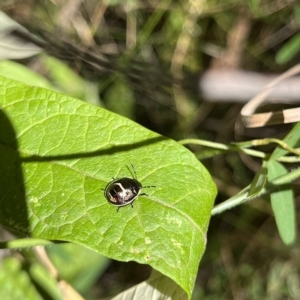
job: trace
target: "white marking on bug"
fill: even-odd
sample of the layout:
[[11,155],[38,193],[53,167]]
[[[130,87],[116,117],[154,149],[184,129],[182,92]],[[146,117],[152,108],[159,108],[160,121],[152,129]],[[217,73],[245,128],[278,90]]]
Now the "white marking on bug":
[[121,197],[123,198],[127,196],[126,189],[123,188],[122,184],[118,183],[115,183],[115,185],[117,185],[121,188],[122,192],[120,194]]
[[178,248],[179,250],[180,248],[181,254],[182,254],[186,253],[185,252],[182,247],[182,244],[178,242],[174,239],[171,239],[172,242],[174,246]]
[[150,238],[149,237],[145,237],[145,243],[147,244],[151,244],[152,242]]

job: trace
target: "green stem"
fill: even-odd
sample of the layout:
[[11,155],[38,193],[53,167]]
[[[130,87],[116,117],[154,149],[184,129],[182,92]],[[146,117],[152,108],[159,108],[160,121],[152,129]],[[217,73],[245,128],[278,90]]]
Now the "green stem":
[[280,176],[271,181],[263,188],[259,194],[255,195],[255,197],[251,196],[252,197],[248,197],[248,191],[250,186],[246,187],[243,191],[229,199],[215,206],[212,210],[212,215],[216,215],[241,204],[247,201],[252,200],[265,194],[271,192],[274,186],[278,186],[290,183],[300,177],[300,168],[295,170],[282,176]]
[[[255,150],[244,148],[243,147],[257,146],[260,145],[267,144],[265,140],[254,140],[255,142],[253,145],[250,140],[250,142],[245,142],[229,145],[213,142],[204,140],[194,139],[185,139],[178,142],[183,145],[190,144],[194,144],[221,150],[227,151],[242,152],[248,155],[261,158],[266,159],[270,156],[268,155],[263,152]],[[300,162],[300,157],[290,156],[286,157],[281,157],[277,159],[277,161],[291,163]],[[293,149],[287,146],[287,148],[285,143],[284,143],[280,146],[284,145],[285,150],[293,150],[290,152],[297,153],[300,151]],[[274,139],[270,139],[272,143],[276,140],[276,142],[280,141],[278,140]],[[257,142],[260,141],[261,143]]]
[[30,238],[26,238],[24,239],[18,239],[2,242],[0,242],[0,249],[17,249],[31,247],[43,245],[44,246],[52,244],[54,244],[50,241],[42,239]]
[[283,149],[287,150],[288,152],[296,154],[298,157],[300,154],[300,153],[299,149],[295,149],[289,146],[288,144],[281,140],[273,138],[267,138],[263,139],[259,139],[243,142],[234,144],[243,147],[259,146],[266,145],[273,143],[280,145]]

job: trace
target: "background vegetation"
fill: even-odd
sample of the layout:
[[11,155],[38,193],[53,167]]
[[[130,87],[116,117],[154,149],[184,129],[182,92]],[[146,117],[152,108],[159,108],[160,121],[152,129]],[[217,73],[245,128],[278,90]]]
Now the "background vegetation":
[[[258,129],[245,129],[238,115],[243,104],[229,103],[215,103],[203,101],[198,90],[198,81],[202,73],[211,68],[239,68],[257,72],[280,73],[297,63],[300,57],[300,5],[295,1],[242,1],[238,0],[214,1],[126,1],[53,1],[1,1],[1,9],[32,32],[46,41],[46,53],[13,63],[6,61],[8,70],[16,66],[19,76],[15,77],[16,71],[12,72],[14,78],[22,81],[22,64],[42,77],[31,79],[37,82],[46,78],[46,84],[59,91],[105,108],[127,117],[152,130],[175,140],[186,138],[195,138],[226,144],[267,137],[284,138],[293,125],[270,126]],[[283,244],[277,231],[268,196],[266,196],[213,217],[209,227],[207,248],[200,266],[193,299],[300,299],[300,263],[299,240],[289,247]],[[75,262],[72,268],[62,266],[69,250],[91,258],[90,254],[82,254],[85,250],[71,249],[67,246],[48,248],[52,260],[60,260],[61,275],[71,282],[86,298],[93,299],[112,296],[130,286],[146,279],[150,272],[149,268],[135,263],[122,263],[103,259],[96,264],[77,266]],[[234,195],[250,183],[261,166],[261,160],[239,153],[228,153],[224,155],[213,155],[209,152],[210,158],[201,160],[212,175],[218,187],[217,204]],[[206,149],[194,146],[190,149],[201,156]],[[263,152],[270,152],[274,149],[268,145],[263,148]],[[299,187],[294,183],[295,196],[299,195]],[[233,56],[229,65],[227,59],[229,54]],[[299,206],[299,197],[295,197],[297,206]],[[90,55],[91,51],[96,52],[98,56]],[[26,80],[30,80],[30,76],[26,73]],[[296,167],[289,164],[288,169]]]

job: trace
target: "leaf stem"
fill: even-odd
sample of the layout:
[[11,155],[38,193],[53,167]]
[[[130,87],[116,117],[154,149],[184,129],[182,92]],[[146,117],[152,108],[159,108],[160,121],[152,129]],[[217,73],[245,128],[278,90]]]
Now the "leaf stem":
[[274,186],[278,186],[290,183],[300,177],[300,168],[286,174],[282,176],[280,176],[269,182],[259,193],[254,196],[248,196],[248,192],[250,187],[250,185],[248,186],[244,189],[238,194],[219,204],[214,207],[211,214],[214,215],[224,212],[226,210],[230,209],[243,203],[247,201],[252,200],[265,194],[270,192],[274,187]]
[[46,240],[42,239],[30,238],[25,238],[23,239],[17,239],[8,241],[0,242],[0,249],[15,249],[31,247],[44,245],[43,246],[49,245],[54,243],[53,242]]
[[[239,143],[228,145],[209,141],[196,139],[185,139],[178,142],[183,145],[190,144],[195,144],[221,150],[227,151],[242,152],[248,155],[261,158],[266,160],[270,155],[263,152],[251,149],[245,147],[255,146],[266,145],[270,143],[276,143],[278,144],[288,151],[295,153],[299,155],[300,153],[298,149],[294,149],[290,147],[285,143],[279,140],[275,139],[268,139],[256,140]],[[276,160],[282,162],[291,163],[300,162],[300,157],[292,156],[285,157],[281,157]]]
[[267,145],[271,143],[274,143],[279,145],[284,149],[291,153],[293,153],[298,156],[300,155],[300,151],[299,149],[295,149],[289,146],[288,144],[281,140],[273,138],[267,138],[263,139],[259,139],[248,141],[238,143],[234,144],[243,147],[259,146],[263,145]]

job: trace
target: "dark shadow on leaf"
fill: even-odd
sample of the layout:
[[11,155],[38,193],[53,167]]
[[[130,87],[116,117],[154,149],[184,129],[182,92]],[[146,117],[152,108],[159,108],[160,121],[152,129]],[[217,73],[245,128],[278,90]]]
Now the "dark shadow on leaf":
[[90,152],[83,152],[79,153],[67,154],[48,156],[36,156],[36,155],[24,158],[21,158],[22,162],[37,162],[65,160],[84,158],[95,157],[103,155],[112,155],[116,153],[118,153],[130,151],[137,148],[145,147],[148,145],[166,140],[168,140],[168,138],[163,136],[158,136],[160,137],[157,137],[138,142],[129,144],[115,146],[111,146],[111,147]]
[[17,231],[26,234],[29,232],[28,214],[25,198],[25,192],[23,176],[21,166],[21,162],[18,151],[18,145],[13,127],[10,121],[3,111],[0,110],[0,223],[6,227]]
[[29,227],[27,203],[25,197],[25,190],[21,164],[28,162],[39,162],[65,160],[94,157],[105,155],[112,155],[117,153],[130,151],[137,148],[144,147],[150,144],[160,142],[168,139],[168,138],[161,136],[134,143],[122,145],[114,145],[101,149],[95,151],[69,154],[65,154],[49,156],[38,156],[36,155],[24,158],[20,157],[18,150],[19,149],[15,133],[12,125],[7,116],[0,109],[0,223],[8,228],[24,234],[29,234],[30,230]]

